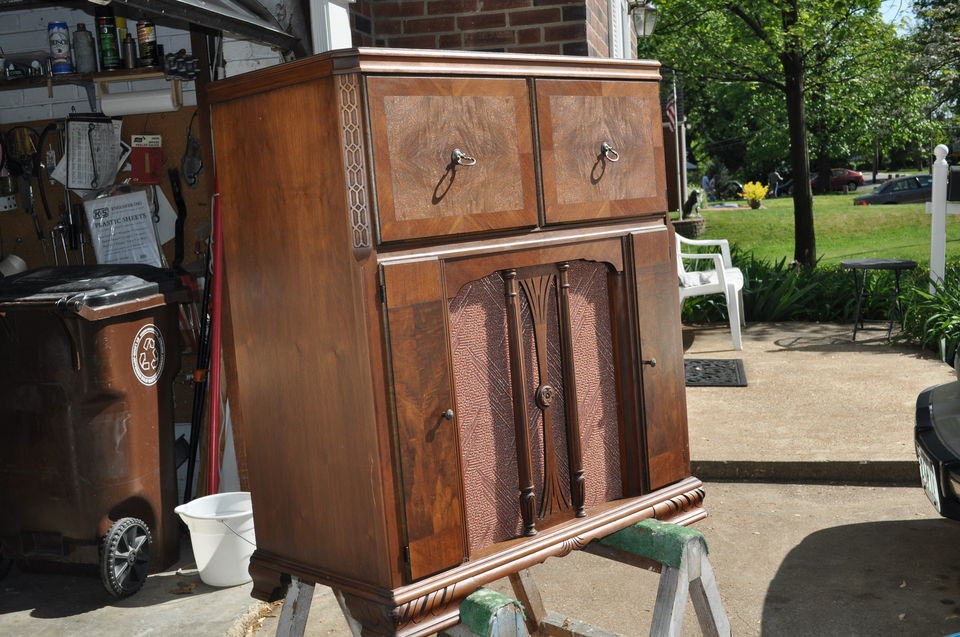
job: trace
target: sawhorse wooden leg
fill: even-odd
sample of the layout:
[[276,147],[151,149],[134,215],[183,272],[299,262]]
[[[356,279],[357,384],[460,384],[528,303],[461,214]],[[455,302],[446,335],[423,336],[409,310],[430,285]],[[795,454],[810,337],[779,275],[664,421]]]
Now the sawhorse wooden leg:
[[277,626],[276,637],[303,637],[314,592],[314,585],[303,582],[296,577],[292,577],[285,596]]
[[[285,596],[277,626],[276,637],[303,637],[314,593],[315,586],[302,581],[293,575]],[[342,595],[339,591],[333,590],[334,594],[351,631],[354,637],[361,637],[361,626],[352,616],[347,608]]]
[[730,628],[707,555],[707,546],[702,534],[693,529],[654,520],[647,520],[605,537],[587,547],[589,552],[650,570],[659,571],[661,575],[650,633],[652,637],[676,637],[682,633],[683,616],[688,596],[693,603],[703,636],[712,637],[726,637],[730,635]]

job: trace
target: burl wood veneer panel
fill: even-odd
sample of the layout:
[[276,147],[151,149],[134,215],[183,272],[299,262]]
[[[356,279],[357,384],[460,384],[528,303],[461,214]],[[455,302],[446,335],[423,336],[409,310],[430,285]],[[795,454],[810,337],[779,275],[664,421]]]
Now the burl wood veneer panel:
[[409,561],[409,578],[415,580],[459,564],[466,558],[457,428],[454,421],[456,416],[445,331],[447,307],[441,289],[440,261],[431,260],[405,264],[390,265],[384,268],[393,383],[395,396],[398,446]]
[[[407,239],[531,227],[537,224],[530,100],[526,81],[517,79],[371,77],[367,81],[374,167],[381,241],[388,242]],[[455,149],[473,160],[463,160],[464,166],[452,161]]]
[[[661,212],[666,209],[666,185],[663,161],[663,139],[657,83],[567,80],[536,80],[535,87],[538,114],[545,216],[547,223],[614,218]],[[601,151],[605,142],[613,149],[613,153]]]

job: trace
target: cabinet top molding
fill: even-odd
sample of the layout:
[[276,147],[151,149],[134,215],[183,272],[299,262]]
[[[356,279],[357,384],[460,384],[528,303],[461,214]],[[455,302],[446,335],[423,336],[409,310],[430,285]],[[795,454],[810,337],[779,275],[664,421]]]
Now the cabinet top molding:
[[373,48],[353,48],[336,50],[262,69],[208,84],[209,97],[212,103],[333,75],[351,73],[405,75],[450,75],[639,80],[660,81],[660,62],[652,60],[630,60],[577,56],[494,53],[467,51]]

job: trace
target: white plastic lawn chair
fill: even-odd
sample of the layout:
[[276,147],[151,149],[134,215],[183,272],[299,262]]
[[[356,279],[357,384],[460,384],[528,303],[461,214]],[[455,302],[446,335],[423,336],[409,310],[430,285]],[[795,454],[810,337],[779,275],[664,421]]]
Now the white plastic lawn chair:
[[[724,294],[728,310],[733,349],[742,351],[741,326],[745,325],[742,292],[744,281],[742,272],[732,264],[728,241],[724,239],[716,240],[703,240],[689,239],[677,234],[676,239],[677,262],[679,281],[680,302],[689,297],[720,293]],[[686,270],[684,264],[684,259],[712,260],[714,265],[713,269],[701,270]],[[719,248],[719,252],[684,252],[684,246],[710,247]]]

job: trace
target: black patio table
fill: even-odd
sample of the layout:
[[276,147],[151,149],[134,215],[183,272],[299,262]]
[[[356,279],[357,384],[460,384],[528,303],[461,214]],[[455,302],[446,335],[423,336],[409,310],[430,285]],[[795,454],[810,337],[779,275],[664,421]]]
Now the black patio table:
[[890,303],[887,339],[891,336],[894,317],[895,312],[902,326],[903,322],[903,312],[900,300],[900,278],[901,272],[915,269],[918,264],[914,260],[881,258],[866,258],[841,261],[841,267],[852,270],[857,297],[857,302],[852,340],[856,339],[858,329],[865,329],[862,316],[863,302],[866,290],[866,282],[868,271],[873,270],[888,270],[894,272],[894,289]]

